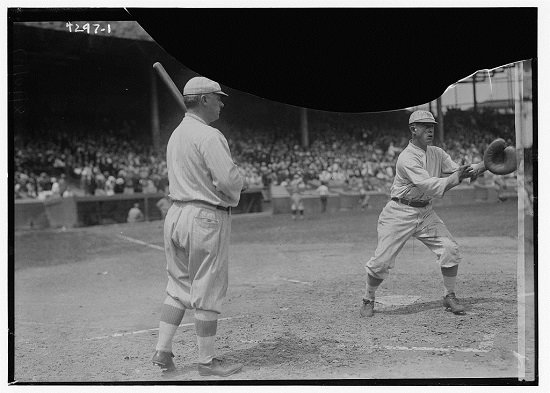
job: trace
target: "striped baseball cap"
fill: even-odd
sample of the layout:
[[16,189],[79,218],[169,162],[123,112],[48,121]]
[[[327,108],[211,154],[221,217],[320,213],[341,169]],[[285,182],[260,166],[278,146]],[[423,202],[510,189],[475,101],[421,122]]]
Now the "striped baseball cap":
[[417,110],[411,114],[409,120],[409,124],[416,123],[430,123],[437,124],[432,113],[428,111],[422,110]]
[[206,94],[213,93],[221,95],[228,96],[227,94],[222,91],[220,85],[216,82],[209,79],[205,77],[193,77],[188,81],[184,87],[183,92],[183,96],[189,95]]

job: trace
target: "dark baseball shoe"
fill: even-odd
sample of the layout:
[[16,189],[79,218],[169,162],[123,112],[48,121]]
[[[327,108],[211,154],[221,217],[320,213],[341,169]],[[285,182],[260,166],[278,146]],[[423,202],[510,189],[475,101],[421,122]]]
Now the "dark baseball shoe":
[[239,363],[232,365],[223,365],[221,360],[214,358],[210,363],[206,364],[198,364],[198,371],[201,376],[216,376],[225,377],[234,374],[238,372],[242,369],[243,365]]
[[374,300],[363,299],[363,305],[361,306],[360,313],[361,317],[372,317],[374,313]]
[[465,314],[465,310],[464,306],[460,305],[458,300],[456,297],[455,293],[450,293],[443,298],[443,303],[446,308],[446,311],[450,311],[456,314],[460,315]]
[[174,356],[174,354],[170,352],[156,351],[152,359],[152,363],[159,366],[160,367],[162,371],[172,371],[176,370],[175,364],[174,363],[172,359]]

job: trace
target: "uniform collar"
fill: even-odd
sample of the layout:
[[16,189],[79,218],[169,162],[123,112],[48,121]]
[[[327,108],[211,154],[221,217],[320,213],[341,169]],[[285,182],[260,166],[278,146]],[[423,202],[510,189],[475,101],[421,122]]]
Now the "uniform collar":
[[426,153],[427,152],[427,148],[426,151],[420,147],[419,147],[413,143],[412,144],[412,140],[413,139],[409,140],[409,146],[414,149],[418,152]]
[[208,125],[207,124],[203,119],[196,115],[188,112],[185,115],[185,117],[190,117],[206,125]]

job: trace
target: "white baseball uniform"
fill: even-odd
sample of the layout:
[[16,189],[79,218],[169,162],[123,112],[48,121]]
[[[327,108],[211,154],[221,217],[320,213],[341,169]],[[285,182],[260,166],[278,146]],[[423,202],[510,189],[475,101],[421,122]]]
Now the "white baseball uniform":
[[442,176],[455,172],[459,167],[443,149],[433,146],[428,146],[426,151],[409,142],[408,146],[399,155],[396,166],[396,174],[391,189],[391,198],[405,198],[410,201],[417,202],[428,202],[425,207],[414,207],[391,199],[386,205],[379,216],[378,225],[378,244],[374,255],[366,264],[367,273],[376,278],[385,279],[395,264],[396,257],[408,239],[413,236],[423,242],[430,250],[436,254],[440,266],[445,268],[457,265],[460,261],[458,246],[443,222],[434,211],[431,202],[432,198],[442,198],[450,178]]
[[228,207],[235,207],[239,201],[243,180],[231,156],[227,141],[220,131],[206,124],[198,117],[188,112],[180,124],[171,135],[167,148],[167,160],[170,197],[174,202],[168,211],[164,225],[164,238],[168,277],[167,293],[174,298],[180,300],[186,308],[200,309],[208,311],[221,312],[221,304],[227,290],[228,280],[229,241],[231,226],[231,219]]

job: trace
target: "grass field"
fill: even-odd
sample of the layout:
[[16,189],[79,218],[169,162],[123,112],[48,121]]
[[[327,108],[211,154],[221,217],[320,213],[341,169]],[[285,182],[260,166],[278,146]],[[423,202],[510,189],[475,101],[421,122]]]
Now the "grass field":
[[[395,269],[379,290],[375,317],[367,319],[358,317],[364,286],[364,265],[376,248],[376,224],[378,212],[345,211],[334,214],[308,216],[302,221],[292,221],[289,215],[274,216],[266,214],[234,216],[230,257],[230,286],[218,330],[217,350],[223,358],[244,362],[245,369],[230,380],[325,380],[358,379],[369,385],[371,380],[422,378],[523,378],[518,330],[517,259],[517,208],[516,202],[436,208],[461,247],[463,259],[459,272],[458,293],[468,312],[462,317],[445,312],[441,304],[442,286],[439,269],[429,251],[418,240],[409,241],[398,258]],[[164,375],[150,363],[156,341],[158,320],[166,283],[161,221],[129,225],[113,225],[65,230],[15,233],[14,265],[15,379],[21,382],[57,382],[190,381],[203,381],[196,371],[197,356],[192,314],[186,315],[173,343],[178,371]],[[525,379],[534,379],[533,276],[531,271],[524,299],[527,309]]]

